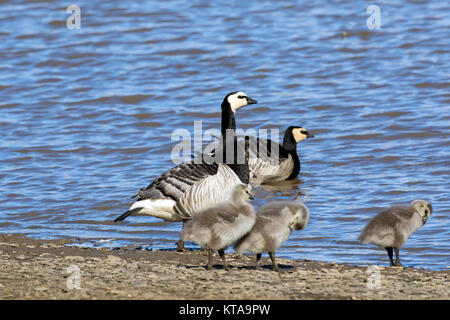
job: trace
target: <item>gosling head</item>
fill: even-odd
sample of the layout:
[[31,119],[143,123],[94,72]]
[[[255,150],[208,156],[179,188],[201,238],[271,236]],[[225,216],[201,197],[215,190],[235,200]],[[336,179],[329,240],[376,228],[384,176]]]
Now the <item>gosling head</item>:
[[422,221],[424,225],[432,212],[432,204],[427,201],[419,199],[418,199],[411,201],[411,206],[420,216],[422,220]]
[[256,104],[258,102],[257,101],[247,96],[244,92],[239,91],[237,92],[233,92],[228,94],[224,99],[222,106],[227,105],[231,108],[232,112],[234,113],[239,109],[245,106],[252,104]]
[[308,138],[314,138],[314,135],[308,132],[308,130],[302,127],[290,126],[287,130],[287,132],[290,132],[296,143],[297,143]]
[[233,190],[232,197],[233,204],[241,204],[249,200],[253,200],[254,196],[252,192],[252,187],[249,185],[241,184],[237,184]]
[[300,206],[298,206],[297,210],[293,212],[291,211],[292,216],[290,220],[289,221],[289,228],[292,230],[300,230],[306,227],[309,220],[309,211],[307,207],[303,204],[300,204]]

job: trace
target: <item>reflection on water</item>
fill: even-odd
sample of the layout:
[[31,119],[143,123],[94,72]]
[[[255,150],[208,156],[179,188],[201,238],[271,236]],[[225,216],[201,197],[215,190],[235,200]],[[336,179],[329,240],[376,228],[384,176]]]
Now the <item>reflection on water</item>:
[[0,233],[22,233],[39,238],[73,238],[84,244],[111,247],[125,245],[165,249],[173,248],[182,225],[145,217],[132,217],[119,224],[111,222],[132,203],[130,196],[173,165],[170,160],[172,132],[178,128],[192,129],[195,121],[203,120],[203,130],[220,128],[220,102],[228,92],[241,89],[260,103],[238,111],[237,126],[243,129],[275,128],[283,132],[289,125],[304,126],[313,132],[317,138],[299,143],[302,171],[298,181],[256,189],[256,208],[269,200],[302,198],[310,209],[311,219],[307,229],[293,233],[277,255],[288,258],[388,265],[386,250],[359,244],[356,239],[369,219],[390,204],[408,204],[412,199],[423,198],[432,202],[434,210],[427,224],[410,238],[402,250],[403,264],[438,269],[449,268],[450,231],[448,227],[450,147],[448,137],[450,118],[448,25],[450,8],[447,1],[418,1],[406,4],[402,1],[377,2],[381,10],[381,29],[369,30],[366,25],[368,4],[349,1],[294,3],[283,1],[238,2],[210,1],[107,2],[77,1],[81,11],[81,30],[66,29],[66,5],[52,1],[35,3],[27,0],[4,3],[0,7],[0,128]]
[[258,186],[265,191],[264,199],[269,200],[274,197],[285,197],[288,199],[294,199],[302,197],[306,195],[301,191],[300,187],[302,183],[303,182],[297,179],[298,178],[287,181],[273,182],[265,184]]

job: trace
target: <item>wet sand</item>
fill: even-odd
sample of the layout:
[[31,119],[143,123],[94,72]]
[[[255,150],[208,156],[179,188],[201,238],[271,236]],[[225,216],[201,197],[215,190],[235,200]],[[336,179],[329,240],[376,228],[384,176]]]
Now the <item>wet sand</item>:
[[75,247],[67,240],[36,240],[14,235],[0,235],[0,299],[193,299],[197,300],[206,299],[255,299],[260,300],[347,299],[449,299],[450,271],[431,271],[423,269],[379,266],[379,276],[367,273],[368,266],[358,266],[301,260],[293,260],[277,259],[282,271],[280,275],[273,271],[270,260],[262,258],[262,270],[254,270],[254,256],[246,255],[227,254],[227,258],[232,268],[230,272],[224,270],[217,255],[213,270],[205,270],[206,252],[198,251],[185,252],[134,250],[130,248],[121,248],[117,250]]

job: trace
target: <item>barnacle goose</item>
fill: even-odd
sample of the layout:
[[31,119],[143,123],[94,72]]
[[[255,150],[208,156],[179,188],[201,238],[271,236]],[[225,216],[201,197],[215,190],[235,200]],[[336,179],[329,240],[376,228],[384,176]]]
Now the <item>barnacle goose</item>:
[[261,184],[287,180],[291,180],[297,177],[300,171],[300,161],[297,152],[297,143],[308,138],[314,138],[314,135],[310,133],[303,127],[291,126],[286,129],[282,146],[269,139],[264,139],[248,136],[245,137],[246,148],[248,148],[249,157],[248,161],[249,169],[252,174],[252,179]]
[[[148,215],[163,219],[167,221],[184,222],[191,219],[197,212],[217,204],[227,201],[235,185],[240,183],[249,184],[249,172],[246,156],[243,163],[239,163],[238,158],[240,151],[235,134],[236,125],[235,112],[245,106],[258,103],[257,101],[249,97],[244,93],[240,91],[230,93],[225,97],[221,105],[222,112],[221,117],[222,147],[224,161],[217,161],[213,163],[204,161],[200,163],[192,161],[178,165],[170,169],[154,180],[147,187],[140,189],[136,195],[137,199],[127,211],[113,221],[120,221],[131,215]],[[177,250],[183,250],[183,243],[179,240]],[[233,157],[231,164],[229,154],[231,148]]]

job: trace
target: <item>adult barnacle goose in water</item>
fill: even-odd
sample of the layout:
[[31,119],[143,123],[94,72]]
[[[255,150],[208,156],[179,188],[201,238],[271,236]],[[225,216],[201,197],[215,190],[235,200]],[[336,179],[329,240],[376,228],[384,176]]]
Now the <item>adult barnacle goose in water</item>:
[[[233,152],[233,163],[227,164],[230,160],[227,152],[230,148],[230,143],[233,144],[233,149],[239,148],[235,134],[236,125],[235,118],[235,112],[246,105],[258,103],[243,92],[232,92],[227,95],[222,102],[221,129],[222,134],[224,157],[226,161],[211,163],[202,162],[197,164],[193,161],[184,163],[170,169],[157,178],[148,186],[142,189],[134,196],[138,197],[135,203],[124,213],[113,221],[120,221],[131,215],[148,215],[163,219],[167,221],[184,222],[191,219],[193,215],[200,211],[228,200],[235,185],[240,183],[249,184],[249,174],[247,158],[241,164],[236,160],[240,152]],[[183,243],[179,240],[177,249],[182,251]]]
[[[303,127],[291,126],[286,129],[282,147],[277,143],[270,140],[264,140],[259,138],[246,136],[246,148],[248,148],[249,156],[248,162],[250,171],[259,183],[264,183],[281,181],[293,179],[297,177],[300,171],[300,161],[297,152],[297,143],[308,138],[314,138],[314,136]],[[278,155],[276,152],[278,149]]]

